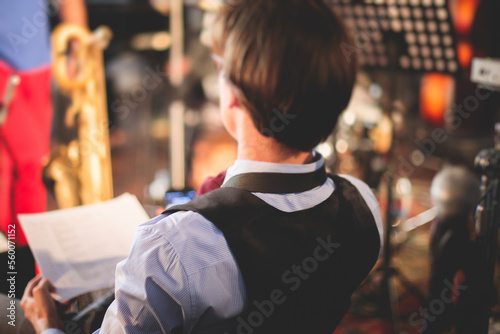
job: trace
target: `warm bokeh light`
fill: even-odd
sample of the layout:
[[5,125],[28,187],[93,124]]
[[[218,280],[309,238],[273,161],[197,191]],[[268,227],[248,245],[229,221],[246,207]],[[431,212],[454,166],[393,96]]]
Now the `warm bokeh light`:
[[450,105],[452,99],[454,83],[452,76],[438,73],[432,73],[423,75],[420,93],[420,111],[422,118],[436,126],[442,126],[444,123],[444,118],[446,111]]
[[451,8],[455,15],[454,20],[455,29],[458,34],[465,34],[469,33],[473,23],[477,7],[479,4],[479,0],[457,0],[454,7],[452,6]]
[[212,177],[227,169],[237,159],[236,142],[224,131],[211,131],[203,134],[195,143],[193,149],[193,154],[191,162],[192,166],[192,170],[189,185],[194,189],[198,189],[201,185],[208,177]]
[[469,68],[471,65],[472,60],[473,56],[473,49],[471,44],[467,42],[460,42],[457,47],[458,55],[458,59],[460,64],[462,68]]

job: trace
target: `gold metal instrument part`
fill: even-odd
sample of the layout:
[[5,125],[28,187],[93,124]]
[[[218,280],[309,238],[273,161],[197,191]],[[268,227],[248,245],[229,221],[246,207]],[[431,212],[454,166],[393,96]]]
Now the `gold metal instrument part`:
[[87,28],[77,25],[63,23],[56,27],[52,35],[53,59],[53,75],[62,92],[70,98],[72,102],[65,115],[65,125],[70,128],[77,127],[78,138],[67,145],[61,147],[46,167],[44,173],[46,178],[53,180],[55,184],[54,191],[60,209],[81,205],[85,205],[113,199],[113,191],[109,137],[109,130],[103,60],[103,51],[107,46],[112,37],[112,31],[106,27],[100,27],[91,33]]

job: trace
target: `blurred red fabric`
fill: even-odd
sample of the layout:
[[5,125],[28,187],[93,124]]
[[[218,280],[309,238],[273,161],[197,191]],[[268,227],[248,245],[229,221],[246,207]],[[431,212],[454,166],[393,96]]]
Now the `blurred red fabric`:
[[28,71],[16,71],[0,60],[0,103],[4,96],[7,82],[10,75],[17,72],[21,79],[20,84],[16,87],[13,99],[5,122],[0,129],[0,229],[6,234],[13,228],[8,226],[16,223],[16,241],[18,246],[24,246],[28,244],[17,219],[17,214],[24,213],[36,213],[45,211],[47,199],[46,190],[42,180],[42,171],[45,160],[48,158],[50,146],[50,134],[52,118],[51,91],[50,87],[51,75],[51,70],[50,66]]
[[216,176],[207,178],[200,187],[197,192],[197,196],[200,196],[209,192],[213,190],[215,190],[221,187],[223,183],[226,176],[226,171],[223,171]]

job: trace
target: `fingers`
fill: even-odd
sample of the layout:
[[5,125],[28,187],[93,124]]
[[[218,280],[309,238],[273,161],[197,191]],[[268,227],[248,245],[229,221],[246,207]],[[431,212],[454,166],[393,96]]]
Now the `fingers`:
[[33,289],[38,289],[50,292],[54,292],[55,290],[55,288],[52,283],[48,280],[44,278],[42,278],[38,285]]
[[39,282],[33,289],[32,294],[33,292],[33,296],[40,296],[41,298],[48,299],[52,299],[51,294],[51,292],[55,292],[55,288],[50,281],[44,278],[42,278]]
[[27,284],[23,298],[23,299],[26,297],[32,297],[33,295],[33,290],[38,284],[42,279],[42,275],[38,275],[34,278]]
[[35,294],[39,295],[50,296],[50,293],[54,293],[56,289],[50,281],[44,278],[40,275],[38,275],[30,281],[27,286],[24,294],[22,298],[21,302],[25,301],[29,298],[33,298]]
[[38,275],[31,280],[30,280],[26,287],[20,304],[22,308],[26,311],[33,297],[33,290],[38,284],[42,279],[42,275]]
[[41,333],[50,328],[62,328],[62,321],[59,315],[56,302],[52,299],[51,292],[55,292],[55,288],[50,281],[40,276],[38,276],[30,281],[26,289],[27,290],[21,302],[21,307],[24,309],[26,318],[33,324],[37,333]]

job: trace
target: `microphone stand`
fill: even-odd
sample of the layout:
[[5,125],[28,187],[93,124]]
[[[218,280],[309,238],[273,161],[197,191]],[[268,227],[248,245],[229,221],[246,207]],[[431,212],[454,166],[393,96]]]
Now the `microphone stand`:
[[[481,189],[482,197],[476,211],[475,230],[476,228],[476,243],[480,246],[481,252],[481,256],[485,259],[484,282],[490,286],[490,291],[494,291],[494,277],[496,258],[499,221],[500,217],[499,212],[500,188],[500,123],[495,124],[495,147],[490,149],[485,149],[478,154],[475,161],[475,165],[477,169],[481,174]],[[484,334],[488,333],[491,304],[485,306],[485,311],[480,320],[480,328],[477,328],[477,334]]]

